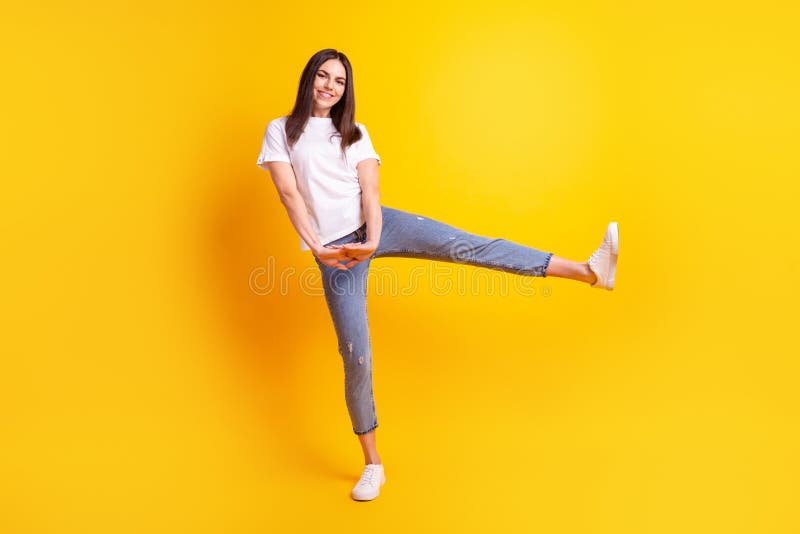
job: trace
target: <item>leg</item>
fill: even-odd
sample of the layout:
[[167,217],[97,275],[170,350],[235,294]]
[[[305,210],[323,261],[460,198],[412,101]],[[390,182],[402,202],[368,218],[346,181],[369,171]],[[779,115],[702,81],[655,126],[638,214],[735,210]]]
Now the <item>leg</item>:
[[545,252],[504,239],[479,236],[426,217],[382,205],[383,228],[380,244],[374,256],[419,257],[442,261],[475,265],[522,275],[560,277],[593,284],[598,278],[590,269],[587,261],[581,263],[561,258],[550,252]]
[[[347,270],[340,270],[324,265],[315,258],[321,272],[326,301],[336,332],[338,343],[338,350],[343,360],[345,383],[345,398],[354,433],[361,436],[372,432],[372,436],[362,438],[362,447],[366,446],[365,455],[369,461],[377,458],[377,452],[374,448],[374,430],[377,426],[377,420],[372,385],[372,356],[366,302],[367,278],[370,260],[358,264]],[[341,244],[363,240],[364,230],[360,230],[327,244]]]
[[376,447],[376,428],[366,433],[358,435],[359,440],[364,454],[365,464],[380,464],[382,463]]
[[[386,480],[383,467],[375,445],[375,430],[378,425],[372,387],[372,357],[366,303],[366,287],[370,260],[362,262],[344,271],[324,265],[314,257],[321,271],[326,300],[337,335],[339,352],[343,359],[345,379],[345,399],[354,431],[358,436],[365,456],[365,465],[361,477],[351,491],[351,497],[356,500],[371,500],[378,496],[381,486]],[[341,244],[364,240],[366,233],[365,226],[331,243]]]
[[545,277],[552,272],[556,277],[578,272],[578,267],[565,265],[566,260],[557,261],[551,270],[550,264],[555,255],[551,252],[545,252],[501,238],[491,238],[477,235],[426,217],[396,209],[382,206],[383,228],[379,245],[373,257],[391,256],[424,258],[454,263],[463,263],[523,275]]
[[546,271],[546,275],[550,276],[566,278],[593,284],[597,281],[597,276],[590,270],[588,261],[581,263],[565,259],[554,255],[551,260]]

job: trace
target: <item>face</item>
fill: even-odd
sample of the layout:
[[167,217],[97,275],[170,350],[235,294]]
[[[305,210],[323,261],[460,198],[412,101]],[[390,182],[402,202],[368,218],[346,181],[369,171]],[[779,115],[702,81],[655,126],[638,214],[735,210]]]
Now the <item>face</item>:
[[342,62],[337,59],[330,59],[321,65],[314,76],[314,101],[316,111],[328,114],[330,113],[330,108],[340,100],[345,90],[346,84],[346,71]]

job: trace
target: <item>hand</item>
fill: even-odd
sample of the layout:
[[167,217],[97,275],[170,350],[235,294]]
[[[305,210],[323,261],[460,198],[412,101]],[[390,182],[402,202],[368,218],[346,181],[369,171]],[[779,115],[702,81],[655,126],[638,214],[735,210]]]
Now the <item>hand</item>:
[[368,241],[364,243],[350,243],[341,245],[346,256],[351,259],[345,266],[349,268],[359,263],[367,260],[371,258],[377,248],[378,243]]
[[314,254],[322,264],[342,270],[347,270],[348,267],[339,262],[349,259],[344,250],[342,245],[327,245],[314,250]]

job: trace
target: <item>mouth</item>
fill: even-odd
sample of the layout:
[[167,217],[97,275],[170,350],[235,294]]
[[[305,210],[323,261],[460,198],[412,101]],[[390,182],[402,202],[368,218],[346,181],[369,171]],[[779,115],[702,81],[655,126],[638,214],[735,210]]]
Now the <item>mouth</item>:
[[319,96],[323,98],[324,99],[328,99],[333,98],[333,95],[329,93],[322,91],[318,91]]

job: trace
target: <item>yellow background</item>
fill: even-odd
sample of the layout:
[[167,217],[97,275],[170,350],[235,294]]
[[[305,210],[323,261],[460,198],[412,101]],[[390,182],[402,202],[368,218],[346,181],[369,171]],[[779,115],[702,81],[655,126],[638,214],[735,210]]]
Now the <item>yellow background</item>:
[[[2,321],[0,531],[9,533],[278,532],[416,529],[423,532],[668,533],[787,533],[799,530],[798,489],[797,235],[800,14],[792,2],[671,2],[493,3],[75,2],[6,7],[0,30],[3,66]],[[482,234],[502,236],[581,262],[599,245],[608,221],[619,221],[621,248],[615,291],[601,291],[563,278],[534,279],[535,296],[487,290],[440,293],[424,279],[409,295],[370,295],[379,445],[388,480],[376,502],[355,503],[348,496],[364,462],[344,405],[342,366],[324,299],[297,286],[299,273],[316,265],[303,251],[266,173],[254,165],[266,123],[291,110],[301,70],[312,53],[329,46],[345,51],[354,65],[358,120],[366,124],[381,158],[382,202]],[[258,294],[249,281],[270,259],[278,270],[296,269],[285,293]],[[401,281],[424,260],[386,258],[372,264],[394,269]]]

